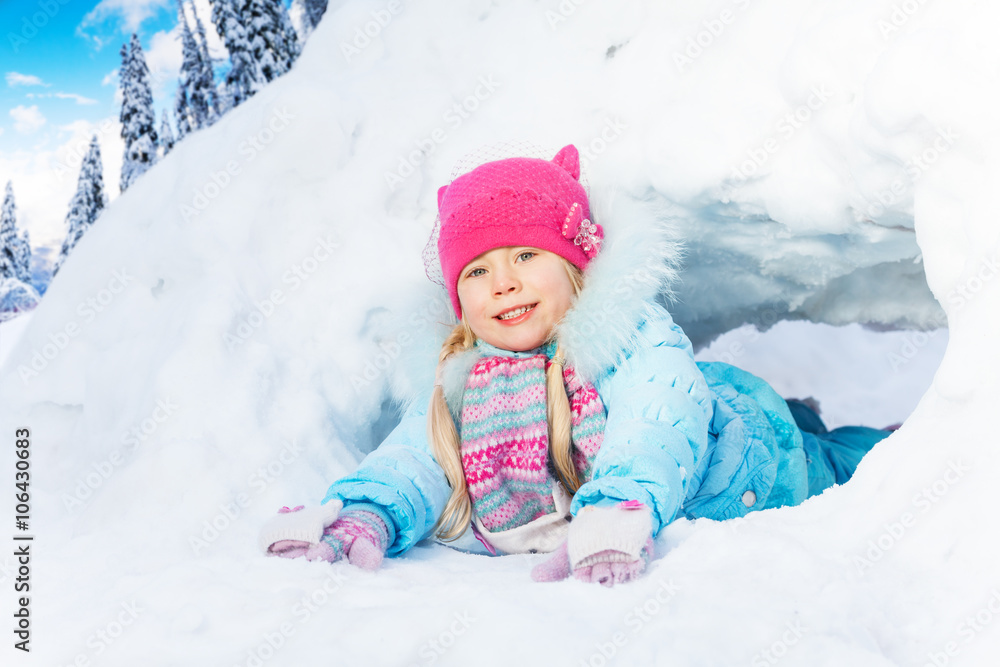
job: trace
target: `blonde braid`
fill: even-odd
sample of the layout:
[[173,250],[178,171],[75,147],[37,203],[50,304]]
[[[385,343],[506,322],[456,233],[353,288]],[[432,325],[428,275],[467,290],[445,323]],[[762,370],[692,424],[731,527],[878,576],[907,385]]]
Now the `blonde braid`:
[[437,368],[437,377],[428,412],[428,438],[437,462],[442,468],[452,490],[451,494],[442,513],[435,526],[437,537],[446,541],[453,541],[463,533],[471,521],[472,508],[460,455],[460,440],[440,383],[444,362],[453,355],[470,349],[477,339],[464,318],[451,332],[442,347]]
[[[549,429],[549,454],[560,481],[570,496],[574,495],[581,485],[572,456],[572,432],[571,413],[564,378],[565,359],[561,343],[557,342],[557,347],[546,373],[547,399],[547,418]],[[563,259],[563,265],[566,270],[574,292],[574,298],[578,296],[583,286],[582,272],[574,265]]]
[[546,372],[547,386],[547,417],[549,429],[549,454],[561,482],[571,497],[581,486],[572,457],[571,420],[569,401],[565,386],[563,371],[564,360],[561,345],[557,345],[556,351]]

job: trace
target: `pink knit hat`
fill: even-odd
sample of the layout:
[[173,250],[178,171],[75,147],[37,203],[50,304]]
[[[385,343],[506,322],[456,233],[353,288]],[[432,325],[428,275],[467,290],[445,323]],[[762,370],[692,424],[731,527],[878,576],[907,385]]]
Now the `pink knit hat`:
[[438,202],[441,227],[437,247],[443,278],[457,316],[462,317],[457,290],[457,282],[462,269],[476,257],[495,248],[509,246],[532,246],[558,254],[582,270],[599,251],[603,236],[602,226],[590,221],[590,210],[586,192],[579,181],[580,169],[579,154],[574,145],[567,145],[550,161],[534,158],[517,157],[485,163],[438,190]]

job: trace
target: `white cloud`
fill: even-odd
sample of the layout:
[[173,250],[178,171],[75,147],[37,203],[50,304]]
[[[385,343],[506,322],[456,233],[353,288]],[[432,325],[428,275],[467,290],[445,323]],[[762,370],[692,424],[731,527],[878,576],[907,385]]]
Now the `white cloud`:
[[27,75],[16,72],[6,72],[6,81],[9,87],[20,86],[40,86],[47,87],[51,85],[46,83],[38,77],[34,75]]
[[107,41],[96,35],[89,34],[87,30],[92,30],[103,24],[109,19],[116,18],[122,22],[121,28],[127,33],[136,32],[141,24],[147,19],[153,17],[159,10],[172,6],[172,0],[102,0],[83,19],[77,30],[78,33],[95,40],[99,49]]
[[103,49],[105,45],[117,41],[116,37],[112,36],[105,37],[93,34],[87,34],[80,26],[77,30],[77,35],[90,40],[94,43],[94,47],[97,52]]
[[46,119],[41,113],[36,105],[28,107],[21,105],[11,109],[9,113],[15,122],[14,126],[17,131],[21,133],[31,133],[39,129],[46,123]]
[[146,61],[150,71],[150,83],[155,95],[159,96],[163,94],[167,84],[176,80],[179,74],[183,58],[181,42],[179,36],[179,27],[175,28],[169,32],[160,31],[154,34],[150,39],[148,48],[145,52]]
[[[78,35],[92,41],[98,50],[108,44],[119,40],[119,34],[136,32],[142,23],[162,10],[176,11],[176,0],[102,0],[82,20],[76,31]],[[194,31],[196,27],[192,5],[204,27],[210,56],[216,60],[228,60],[228,52],[212,21],[212,0],[185,0],[182,5],[188,18],[189,27]],[[166,53],[162,59],[172,64],[175,60],[179,71],[180,56],[170,55],[171,47],[165,44],[155,44],[158,35],[168,35],[172,38],[180,32],[176,25],[171,31],[158,33],[151,38],[147,54],[158,47]],[[101,85],[113,85],[117,77],[117,70],[104,77]],[[181,53],[179,39],[175,49],[177,54]],[[114,21],[114,25],[109,25],[109,21]],[[150,63],[151,71],[154,64]]]
[[123,143],[120,137],[120,127],[117,116],[94,122],[80,120],[58,127],[62,143],[54,150],[43,151],[25,150],[10,152],[0,151],[0,182],[13,181],[18,208],[18,223],[20,228],[29,230],[33,246],[54,246],[57,252],[66,233],[65,220],[69,205],[76,188],[82,159],[88,149],[92,136],[97,135],[101,150],[105,186],[111,200],[117,197],[123,150]]
[[55,92],[54,96],[61,99],[72,99],[79,105],[86,105],[97,104],[97,100],[91,99],[78,94],[61,92]]
[[27,94],[28,99],[47,98],[72,99],[79,105],[84,105],[97,104],[97,101],[78,94],[61,92],[56,92],[54,93],[31,93]]

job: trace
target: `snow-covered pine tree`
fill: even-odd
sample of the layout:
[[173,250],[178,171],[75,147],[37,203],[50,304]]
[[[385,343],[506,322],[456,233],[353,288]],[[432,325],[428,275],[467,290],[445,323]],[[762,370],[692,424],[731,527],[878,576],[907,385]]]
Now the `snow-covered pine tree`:
[[172,149],[175,143],[173,134],[169,120],[169,110],[164,109],[161,118],[160,137],[159,135],[160,145],[163,150],[162,156],[165,157]]
[[177,118],[177,127],[178,133],[175,143],[180,141],[188,134],[192,131],[191,116],[191,111],[188,102],[187,92],[183,83],[179,82],[175,99],[175,114]]
[[78,180],[78,188],[70,203],[70,208],[66,218],[68,230],[54,268],[53,275],[57,273],[62,264],[87,230],[93,225],[107,204],[107,197],[103,182],[103,166],[97,136],[94,134],[87,153],[83,160]]
[[251,37],[244,22],[242,10],[243,0],[211,0],[212,8],[212,19],[218,33],[223,40],[229,53],[231,67],[225,78],[226,102],[230,108],[237,106],[255,94],[262,86],[264,81],[254,58]]
[[224,80],[217,89],[218,93],[219,113],[221,118],[235,106],[229,87]]
[[307,35],[313,31],[327,10],[328,0],[299,0],[302,8],[302,17],[305,30]]
[[26,229],[22,234],[18,234],[16,218],[16,205],[13,192],[12,184],[9,180],[6,185],[3,202],[0,208],[0,280],[7,278],[13,278],[30,284],[30,264],[31,254],[30,241]]
[[217,89],[216,89],[213,64],[208,48],[206,31],[197,13],[195,6],[192,2],[191,9],[195,19],[196,28],[195,32],[199,47],[201,68],[200,79],[201,87],[204,91],[208,107],[207,125],[212,125],[221,116]]
[[287,8],[282,0],[269,0],[271,6],[277,13],[276,20],[284,37],[285,53],[287,63],[285,71],[289,71],[301,53],[302,43],[300,42],[298,34],[290,17]]
[[178,85],[185,91],[186,104],[189,111],[191,128],[197,130],[208,125],[209,108],[207,93],[203,86],[203,69],[201,61],[201,51],[189,27],[182,3],[178,10],[181,29],[182,47],[182,61]]
[[120,79],[122,93],[121,126],[121,135],[125,143],[120,186],[123,193],[133,182],[156,162],[156,151],[157,137],[149,71],[138,36],[133,32],[128,48],[123,46],[122,53],[123,62]]
[[13,195],[12,184],[9,180],[6,185],[5,194],[0,212],[0,280],[16,277],[14,253],[14,240],[16,236],[16,207]]
[[245,0],[244,16],[253,49],[253,55],[265,82],[269,82],[288,71],[300,53],[298,39],[282,0]]
[[32,252],[28,229],[23,229],[20,239],[20,251],[15,254],[15,267],[18,278],[23,282],[27,284],[31,284],[31,264]]

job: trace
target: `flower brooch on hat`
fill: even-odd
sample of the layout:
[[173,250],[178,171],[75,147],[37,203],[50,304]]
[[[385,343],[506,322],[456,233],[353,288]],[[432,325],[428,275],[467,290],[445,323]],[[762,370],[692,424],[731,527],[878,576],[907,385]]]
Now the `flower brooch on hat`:
[[602,227],[588,219],[583,217],[582,206],[577,202],[573,202],[562,226],[562,236],[568,240],[572,240],[574,244],[580,247],[588,259],[593,259],[599,252],[604,236]]

